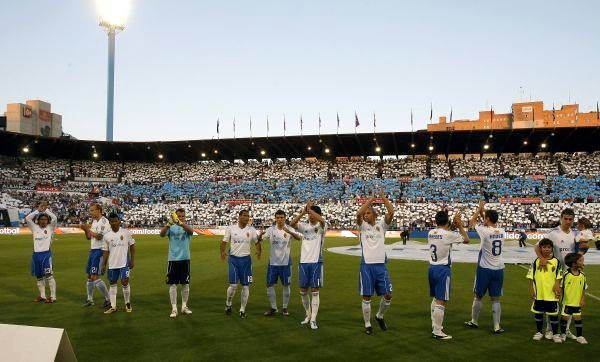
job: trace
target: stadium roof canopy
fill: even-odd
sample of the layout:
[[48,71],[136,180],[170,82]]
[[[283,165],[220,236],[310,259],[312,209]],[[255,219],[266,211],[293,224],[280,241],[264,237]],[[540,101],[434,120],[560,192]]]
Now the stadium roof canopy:
[[23,147],[28,146],[30,156],[44,158],[93,159],[92,154],[97,153],[99,160],[146,161],[178,161],[254,159],[299,158],[315,157],[320,158],[390,155],[423,155],[491,153],[591,152],[600,150],[600,127],[580,127],[574,128],[497,130],[438,132],[417,131],[413,132],[362,133],[246,138],[178,141],[118,142],[91,141],[61,138],[48,138],[8,132],[0,132],[0,153],[9,156],[24,156]]

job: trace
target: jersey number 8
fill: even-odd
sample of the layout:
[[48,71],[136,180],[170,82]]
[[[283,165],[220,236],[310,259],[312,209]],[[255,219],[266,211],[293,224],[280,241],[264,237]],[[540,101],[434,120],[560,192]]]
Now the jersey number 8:
[[492,255],[495,256],[499,256],[502,252],[502,240],[493,240],[492,243]]

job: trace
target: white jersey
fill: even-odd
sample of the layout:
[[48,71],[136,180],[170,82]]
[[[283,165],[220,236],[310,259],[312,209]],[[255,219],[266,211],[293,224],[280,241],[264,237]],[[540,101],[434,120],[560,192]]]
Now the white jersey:
[[494,270],[504,269],[502,254],[505,238],[505,230],[501,228],[494,228],[482,225],[476,225],[475,229],[479,236],[481,241],[480,244],[480,250],[478,258],[478,265],[483,268]]
[[289,228],[296,232],[290,227],[285,225],[283,229],[280,229],[276,226],[271,226],[266,231],[262,238],[268,238],[270,242],[270,259],[269,264],[273,266],[286,266],[291,264],[290,249],[292,235],[286,230]]
[[[107,232],[111,230],[108,219],[103,216],[98,220],[93,220],[91,225],[90,230],[95,233],[104,235]],[[102,239],[99,240],[93,237],[92,236],[91,240],[91,249],[102,249],[103,243]]]
[[252,226],[248,225],[242,229],[238,224],[234,224],[227,227],[224,235],[223,242],[227,242],[230,243],[230,255],[238,257],[242,257],[250,255],[251,251],[251,243],[258,243],[258,237],[256,229]]
[[25,220],[27,224],[31,230],[33,235],[33,240],[34,252],[44,252],[50,250],[52,239],[56,225],[57,221],[56,215],[52,213],[48,208],[42,213],[48,215],[49,219],[48,225],[44,228],[42,228],[32,220],[41,213],[37,210],[35,210],[26,216]]
[[584,230],[578,231],[575,238],[576,242],[579,242],[583,240],[586,241],[593,240],[594,238],[593,234],[591,229],[586,229]]
[[115,269],[122,268],[128,265],[128,257],[129,247],[135,244],[135,241],[132,237],[130,232],[122,227],[116,232],[109,230],[103,237],[103,245],[102,250],[109,251],[108,266],[109,269]]
[[430,265],[444,265],[451,266],[451,252],[452,244],[459,244],[464,242],[463,237],[459,233],[444,229],[437,228],[429,231],[428,236],[428,246],[430,250]]
[[554,247],[553,251],[555,256],[564,266],[564,258],[567,254],[576,252],[575,232],[571,230],[567,233],[563,232],[561,228],[556,227],[543,236],[553,241]]
[[368,264],[384,263],[387,261],[385,245],[385,234],[389,227],[389,225],[385,223],[385,220],[381,220],[372,225],[364,221],[363,221],[359,227],[359,241],[360,241],[362,257],[361,258],[361,263]]
[[322,250],[325,232],[326,232],[326,227],[321,226],[320,222],[316,222],[314,225],[309,222],[299,222],[297,229],[303,235],[300,263],[315,263],[322,262]]

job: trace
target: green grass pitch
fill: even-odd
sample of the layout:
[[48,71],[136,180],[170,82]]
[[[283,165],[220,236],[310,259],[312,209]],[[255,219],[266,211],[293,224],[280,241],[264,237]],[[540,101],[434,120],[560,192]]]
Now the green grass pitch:
[[[394,298],[386,319],[390,330],[382,333],[374,323],[375,336],[364,335],[360,298],[357,294],[359,258],[324,252],[324,282],[318,319],[320,330],[314,331],[298,324],[305,316],[297,289],[297,263],[299,259],[299,243],[294,244],[292,252],[294,262],[290,316],[263,317],[262,313],[268,308],[265,279],[268,250],[266,246],[260,261],[253,257],[254,280],[247,309],[248,319],[242,321],[237,314],[226,316],[223,311],[227,281],[227,264],[219,259],[219,237],[193,236],[190,308],[194,314],[171,319],[168,289],[165,283],[167,240],[154,236],[137,236],[136,264],[131,277],[133,314],[124,313],[121,288],[117,300],[121,312],[104,316],[99,293],[95,291],[96,307],[84,308],[86,278],[84,269],[90,244],[80,235],[59,235],[53,245],[54,263],[58,302],[52,305],[32,303],[37,293],[35,281],[29,272],[32,244],[31,235],[17,236],[0,236],[0,323],[66,328],[80,361],[117,360],[298,360],[302,359],[333,360],[364,360],[370,358],[421,360],[468,360],[476,359],[513,360],[581,360],[594,357],[600,350],[600,327],[597,316],[600,312],[600,302],[589,297],[584,312],[584,334],[591,344],[583,346],[571,341],[559,346],[545,340],[534,343],[535,323],[529,309],[528,282],[525,278],[526,270],[519,266],[508,265],[506,269],[502,316],[505,335],[492,335],[491,330],[491,303],[485,299],[478,330],[467,330],[462,325],[470,316],[475,265],[456,263],[453,267],[451,299],[445,318],[445,331],[455,338],[449,341],[436,341],[431,338],[427,273],[428,264],[424,261],[407,261],[391,260],[388,265],[392,281]],[[587,291],[600,297],[600,266],[587,266],[586,271],[590,287]],[[325,247],[356,244],[356,239],[327,238]],[[239,308],[239,288],[234,303],[234,312]],[[281,289],[276,288],[279,306],[281,302]],[[374,311],[379,307],[379,298],[375,298]]]

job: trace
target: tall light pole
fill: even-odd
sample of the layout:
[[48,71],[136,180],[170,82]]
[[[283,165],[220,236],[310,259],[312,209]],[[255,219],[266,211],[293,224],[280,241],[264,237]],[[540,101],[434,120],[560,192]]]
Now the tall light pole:
[[114,104],[114,88],[115,54],[115,37],[117,33],[124,30],[124,26],[125,20],[129,11],[129,1],[125,0],[98,0],[97,2],[101,20],[99,25],[107,31],[108,37],[108,71],[107,94],[107,113],[106,136],[106,141],[113,141],[113,126]]

